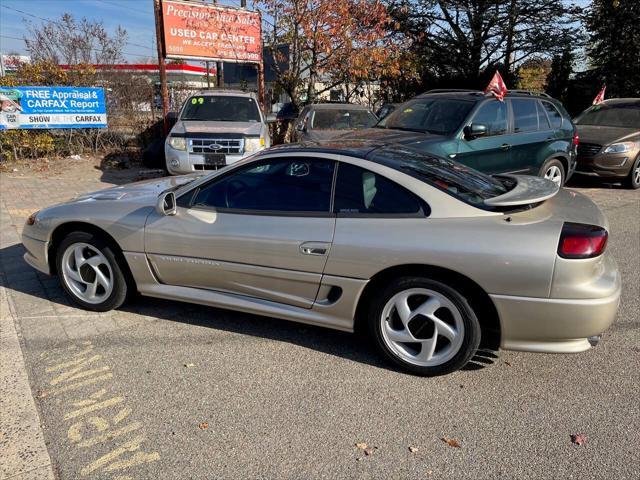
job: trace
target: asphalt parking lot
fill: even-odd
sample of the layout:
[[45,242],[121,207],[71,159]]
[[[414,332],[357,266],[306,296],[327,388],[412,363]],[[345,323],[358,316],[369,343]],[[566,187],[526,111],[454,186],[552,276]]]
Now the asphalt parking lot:
[[[636,478],[640,467],[640,413],[638,403],[640,369],[640,192],[580,180],[571,186],[598,202],[610,220],[610,248],[618,262],[623,276],[623,296],[617,320],[594,350],[576,355],[549,355],[509,352],[481,352],[467,369],[444,377],[425,379],[400,373],[381,362],[362,340],[352,335],[284,321],[175,302],[139,298],[115,312],[96,314],[73,308],[56,280],[35,272],[24,263],[18,235],[25,217],[33,210],[84,192],[139,178],[136,169],[108,174],[84,164],[73,171],[1,174],[2,191],[0,273],[5,299],[1,315],[15,324],[51,464],[57,478],[159,479],[163,478],[418,478]],[[23,454],[26,474],[42,465]],[[572,444],[570,434],[586,435],[585,445]],[[456,440],[459,449],[442,440]]]

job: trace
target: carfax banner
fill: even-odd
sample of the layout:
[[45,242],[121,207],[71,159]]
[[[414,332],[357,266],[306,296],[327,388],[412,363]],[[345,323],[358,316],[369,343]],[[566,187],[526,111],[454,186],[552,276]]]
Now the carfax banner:
[[104,90],[100,88],[88,87],[37,87],[0,87],[0,130],[11,129],[45,129],[78,128],[107,128],[107,119]]

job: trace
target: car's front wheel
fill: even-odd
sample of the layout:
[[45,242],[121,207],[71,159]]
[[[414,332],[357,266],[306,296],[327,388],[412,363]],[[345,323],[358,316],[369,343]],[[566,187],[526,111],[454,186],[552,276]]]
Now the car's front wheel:
[[371,302],[368,319],[369,332],[378,349],[388,359],[405,370],[418,375],[427,376],[443,375],[458,370],[468,363],[478,349],[480,338],[480,326],[475,314],[464,297],[456,290],[441,282],[419,277],[404,277],[392,281],[384,291]]
[[624,184],[627,188],[636,189],[640,189],[640,153],[636,159],[627,177],[624,182]]
[[100,311],[107,311],[120,307],[126,298],[128,289],[126,280],[111,246],[99,236],[85,232],[72,232],[64,239],[57,250],[56,265],[63,287],[69,296],[78,304],[87,310]]

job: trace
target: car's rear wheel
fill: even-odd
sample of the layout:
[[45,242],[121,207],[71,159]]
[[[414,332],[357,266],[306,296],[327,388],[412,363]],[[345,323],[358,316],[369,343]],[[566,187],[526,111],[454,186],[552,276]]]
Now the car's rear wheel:
[[56,265],[63,287],[72,300],[85,309],[96,311],[107,311],[120,307],[127,297],[127,283],[112,247],[99,236],[85,232],[73,232],[66,236],[57,250]]
[[629,174],[624,182],[624,186],[628,188],[635,189],[640,188],[640,153],[636,159],[633,165]]
[[388,359],[405,370],[418,375],[431,376],[446,374],[462,368],[473,356],[478,348],[480,340],[480,327],[477,318],[465,298],[457,291],[444,283],[420,277],[403,277],[393,281],[371,304],[368,319],[369,332],[380,352]]
[[543,165],[540,171],[540,176],[546,179],[550,180],[560,187],[564,185],[566,176],[566,173],[563,164],[557,159],[550,159]]

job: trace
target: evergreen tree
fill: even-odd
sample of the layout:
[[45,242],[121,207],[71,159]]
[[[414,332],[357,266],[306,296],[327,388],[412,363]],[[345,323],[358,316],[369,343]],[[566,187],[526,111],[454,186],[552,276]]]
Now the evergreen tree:
[[603,83],[607,85],[607,97],[640,97],[640,0],[593,0],[592,6],[586,15],[585,23],[589,32],[590,41],[587,50],[591,67],[591,75],[596,83],[594,87],[594,97]]

